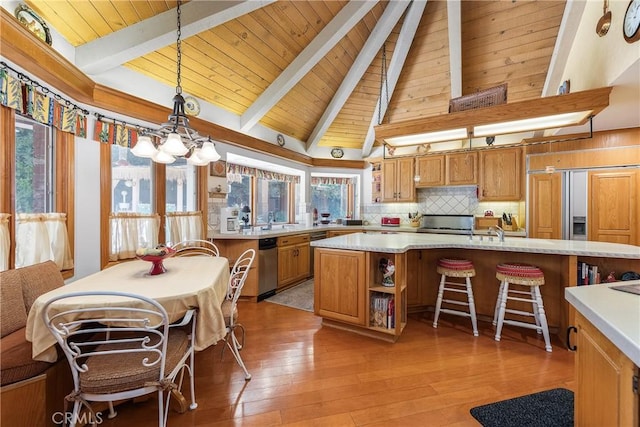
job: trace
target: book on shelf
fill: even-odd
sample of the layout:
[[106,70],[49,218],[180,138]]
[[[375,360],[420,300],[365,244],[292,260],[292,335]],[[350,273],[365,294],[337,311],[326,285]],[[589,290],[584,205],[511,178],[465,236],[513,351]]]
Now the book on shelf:
[[395,304],[393,295],[382,293],[372,293],[370,305],[370,326],[389,329],[395,328]]
[[601,283],[601,275],[597,265],[592,265],[582,261],[578,261],[577,266],[577,286],[597,284]]

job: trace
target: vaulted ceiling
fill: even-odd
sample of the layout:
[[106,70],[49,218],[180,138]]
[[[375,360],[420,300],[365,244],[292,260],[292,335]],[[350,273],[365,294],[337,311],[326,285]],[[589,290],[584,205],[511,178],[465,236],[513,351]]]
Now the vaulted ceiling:
[[[301,142],[311,154],[316,147],[342,147],[360,150],[366,158],[374,145],[373,125],[448,113],[449,99],[504,83],[508,83],[508,102],[541,97],[565,7],[565,1],[444,1],[257,1],[192,1],[181,5],[182,41],[181,85],[185,94],[195,97],[201,104],[219,107],[237,118],[234,126],[247,133],[255,126],[261,126]],[[75,48],[75,64],[90,77],[102,75],[118,67],[125,67],[172,87],[176,86],[176,0],[26,0],[27,4]],[[383,55],[387,72],[383,73]]]

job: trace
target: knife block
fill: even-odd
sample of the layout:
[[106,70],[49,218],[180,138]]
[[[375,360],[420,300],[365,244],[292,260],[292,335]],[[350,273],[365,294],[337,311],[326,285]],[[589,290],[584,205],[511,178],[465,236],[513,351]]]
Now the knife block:
[[502,226],[503,230],[508,231],[516,231],[519,229],[517,221],[517,218],[514,216],[512,216],[511,221],[511,225],[504,223],[504,220]]

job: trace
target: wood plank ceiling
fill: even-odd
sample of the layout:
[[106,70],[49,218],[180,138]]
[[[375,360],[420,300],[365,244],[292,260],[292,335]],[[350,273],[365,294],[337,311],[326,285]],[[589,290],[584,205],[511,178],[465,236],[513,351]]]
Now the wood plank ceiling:
[[[370,2],[365,6],[339,0],[313,1],[265,1],[230,19],[190,35],[184,36],[187,4],[183,4],[182,88],[185,93],[235,114],[249,127],[256,122],[274,131],[300,140],[311,149],[312,145],[361,149],[365,157],[372,146],[365,141],[372,125],[379,124],[376,109],[381,93],[386,109],[382,122],[387,123],[447,113],[449,99],[508,82],[508,102],[541,97],[565,5],[565,1],[460,1],[459,34],[461,48],[450,48],[450,4],[444,0],[428,0],[423,13],[405,5],[391,24],[383,22],[385,11],[400,2]],[[165,12],[166,23],[175,22],[176,0],[26,0],[27,4],[40,15],[74,47],[90,46],[106,36],[135,25],[158,25],[152,20]],[[122,65],[173,87],[176,83],[175,26],[166,29],[163,46],[127,60]],[[410,33],[408,53],[388,102],[385,90],[381,91],[382,48],[371,37],[386,30],[384,49],[388,65],[396,52],[404,24],[412,13],[422,13],[416,31]],[[346,33],[333,45],[325,48],[323,44],[335,32],[329,24],[338,22]],[[349,6],[363,15],[349,30],[348,20],[339,13]],[[314,63],[312,58],[315,42],[327,52]],[[462,70],[451,72],[450,58],[459,58]],[[303,75],[289,88],[284,80],[297,72]],[[359,54],[375,49],[363,66]],[[270,91],[286,87],[286,93],[272,97]],[[461,93],[451,95],[454,87],[461,87]],[[345,98],[336,104],[335,98]]]

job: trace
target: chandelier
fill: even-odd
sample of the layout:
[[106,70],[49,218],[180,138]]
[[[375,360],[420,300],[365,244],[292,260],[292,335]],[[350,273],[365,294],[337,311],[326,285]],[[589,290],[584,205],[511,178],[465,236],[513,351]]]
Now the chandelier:
[[[182,95],[181,80],[181,0],[177,1],[177,76],[176,93],[173,99],[173,111],[168,117],[168,122],[162,124],[159,130],[145,130],[140,136],[132,151],[135,156],[151,158],[154,162],[168,164],[173,163],[177,157],[184,157],[190,165],[205,166],[210,162],[219,160],[220,158],[210,137],[201,136],[195,129],[191,128],[184,108],[185,100]],[[156,143],[151,139],[155,137]]]

